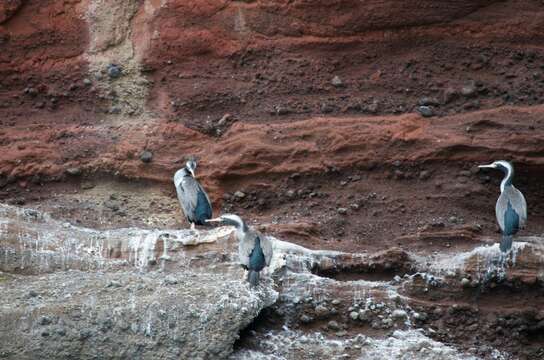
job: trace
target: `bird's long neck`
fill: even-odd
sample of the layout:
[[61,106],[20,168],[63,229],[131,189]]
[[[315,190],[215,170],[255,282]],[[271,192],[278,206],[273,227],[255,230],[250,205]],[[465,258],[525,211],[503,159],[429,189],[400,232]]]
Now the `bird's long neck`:
[[511,186],[514,174],[514,171],[512,167],[510,166],[506,167],[505,167],[503,171],[504,171],[505,175],[501,183],[500,187],[501,193],[505,191],[506,186]]

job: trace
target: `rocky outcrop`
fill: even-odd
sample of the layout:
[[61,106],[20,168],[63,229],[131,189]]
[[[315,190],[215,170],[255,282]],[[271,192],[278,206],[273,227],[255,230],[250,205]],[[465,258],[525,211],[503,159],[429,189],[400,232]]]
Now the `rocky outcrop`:
[[[59,223],[36,211],[2,206],[0,245],[1,261],[0,286],[2,294],[0,301],[0,356],[9,359],[109,358],[114,357],[180,359],[225,358],[230,354],[241,330],[251,323],[261,310],[272,305],[278,295],[265,280],[259,290],[249,288],[239,267],[230,260],[230,249],[224,260],[209,256],[200,264],[199,249],[185,252],[184,248],[196,244],[195,239],[188,231],[157,232],[134,229],[100,232]],[[212,232],[199,239],[204,243],[217,241],[229,233]],[[162,249],[165,239],[169,247],[167,255]]]

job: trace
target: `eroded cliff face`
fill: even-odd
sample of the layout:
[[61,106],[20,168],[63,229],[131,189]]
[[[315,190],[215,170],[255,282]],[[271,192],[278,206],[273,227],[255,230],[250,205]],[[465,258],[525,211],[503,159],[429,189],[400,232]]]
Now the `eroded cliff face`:
[[[538,180],[544,173],[544,106],[544,3],[535,0],[479,1],[335,1],[36,0],[6,0],[0,6],[0,201],[49,211],[54,218],[102,230],[130,226],[161,228],[184,226],[170,178],[190,154],[201,159],[197,173],[210,194],[216,211],[236,212],[275,235],[311,248],[374,253],[393,247],[421,257],[472,251],[481,243],[497,237],[493,211],[500,174],[479,172],[474,165],[505,157],[516,164],[516,186],[525,193],[529,204],[529,225],[523,235],[540,235],[544,229],[544,190]],[[534,326],[537,302],[524,299],[526,289],[538,300],[542,295],[541,283],[533,266],[521,261],[516,269],[536,278],[534,285],[498,287],[500,294],[514,293],[528,308],[523,325],[510,323],[517,318],[500,306],[483,309],[482,324],[488,326],[480,338],[468,338],[459,331],[426,334],[485,358],[485,346],[493,346],[521,358],[538,358],[543,344],[537,328],[519,329],[520,325]],[[452,328],[479,330],[469,320],[472,309],[452,312],[450,324],[441,316],[429,315],[436,330]],[[350,320],[346,310],[346,332],[372,335],[372,329]],[[521,343],[501,343],[499,339],[505,328],[515,328]],[[410,298],[426,298],[418,303],[432,313],[424,287],[415,286]],[[295,325],[295,331],[311,332],[324,324],[320,319]],[[477,306],[486,301],[463,294],[463,305]],[[239,350],[242,357],[259,350],[250,341]],[[345,291],[353,291],[360,279],[350,277]],[[279,340],[298,336],[296,332],[277,334]],[[417,339],[416,335],[398,333],[396,338]],[[401,276],[412,267],[402,267]]]

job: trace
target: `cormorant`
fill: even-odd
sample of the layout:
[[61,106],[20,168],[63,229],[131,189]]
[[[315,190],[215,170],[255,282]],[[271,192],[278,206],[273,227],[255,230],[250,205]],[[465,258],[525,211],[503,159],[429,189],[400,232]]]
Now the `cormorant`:
[[230,214],[224,214],[217,218],[206,221],[209,222],[217,222],[236,227],[236,237],[239,243],[238,253],[241,265],[247,270],[249,270],[248,279],[251,287],[257,286],[260,277],[259,273],[265,266],[269,266],[272,256],[272,244],[270,240],[259,232],[248,227],[242,219],[238,215]]
[[196,179],[195,174],[197,163],[195,160],[189,160],[184,167],[176,172],[173,179],[181,207],[188,221],[191,225],[191,229],[198,234],[195,228],[195,224],[200,225],[206,225],[206,221],[212,217],[212,206],[208,196],[200,184]]
[[527,219],[527,206],[526,201],[523,195],[519,190],[515,188],[512,182],[514,174],[514,169],[512,164],[504,160],[496,161],[489,165],[480,165],[479,168],[491,168],[501,170],[505,175],[501,183],[500,188],[501,194],[498,199],[496,205],[496,216],[502,235],[500,245],[500,251],[505,252],[510,250],[512,246],[512,238],[520,229],[524,227]]

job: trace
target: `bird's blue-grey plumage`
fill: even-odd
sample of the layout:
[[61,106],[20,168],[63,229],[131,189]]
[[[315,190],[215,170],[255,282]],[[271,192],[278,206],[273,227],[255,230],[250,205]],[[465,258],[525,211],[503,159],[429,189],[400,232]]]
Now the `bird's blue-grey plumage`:
[[248,279],[250,286],[254,287],[258,285],[260,273],[265,267],[270,265],[273,250],[271,240],[257,231],[248,227],[245,223],[239,216],[232,214],[225,214],[216,219],[209,220],[225,223],[224,224],[236,227],[236,237],[239,243],[238,252],[240,264],[249,271],[248,275]]
[[501,170],[505,175],[500,185],[501,194],[498,199],[495,208],[497,221],[502,234],[501,238],[500,247],[501,251],[506,252],[511,249],[513,236],[521,229],[525,226],[527,218],[527,206],[526,201],[523,195],[513,184],[514,169],[512,164],[502,160],[497,161],[490,165],[480,166],[484,168],[493,168]]
[[212,215],[212,208],[211,203],[207,194],[203,188],[193,175],[196,168],[196,162],[192,161],[188,161],[185,167],[177,171],[174,176],[174,182],[177,193],[178,199],[182,208],[183,212],[187,219],[191,224],[206,225],[206,220],[211,219]]

